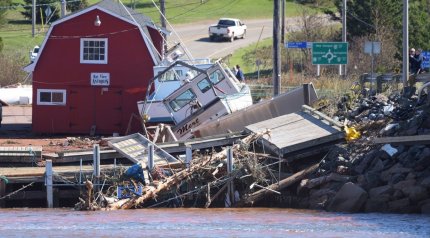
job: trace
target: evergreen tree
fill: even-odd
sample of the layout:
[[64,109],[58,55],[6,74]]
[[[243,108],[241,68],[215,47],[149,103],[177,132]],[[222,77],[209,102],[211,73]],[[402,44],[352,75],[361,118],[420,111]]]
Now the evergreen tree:
[[[59,1],[57,0],[37,0],[36,3],[36,23],[41,23],[41,10],[43,15],[44,23],[46,23],[47,16],[45,14],[45,10],[49,7],[53,13],[54,15],[51,17],[50,22],[52,22],[58,19],[59,17],[60,10]],[[24,1],[28,7],[27,7],[23,9],[25,10],[20,13],[27,19],[31,20],[32,18],[32,0],[24,0]]]
[[[376,34],[380,31],[390,29],[395,30],[401,25],[402,9],[402,0],[372,0],[368,1],[350,0],[347,3],[347,29],[349,37],[365,36],[367,35]],[[342,13],[342,0],[335,0],[335,3],[340,13]]]
[[0,0],[0,27],[6,23],[6,21],[5,16],[7,11],[7,7],[11,6],[11,0]]
[[[386,36],[383,34],[390,34],[398,39],[397,47],[401,53],[402,45],[402,33],[403,0],[371,0],[367,1],[357,0],[347,0],[347,26],[348,38],[351,39],[356,37],[367,36],[372,40],[377,40]],[[430,1],[426,0],[409,0],[409,43],[411,47],[420,48],[430,50],[430,32],[428,28],[428,19],[430,19]],[[342,13],[342,0],[335,0],[335,3],[340,13]]]
[[89,6],[88,1],[86,0],[82,0],[80,1],[72,1],[67,3],[67,10],[71,12],[73,12],[72,13],[85,8]]
[[430,18],[429,6],[430,2],[423,0],[419,1],[415,0],[416,1],[410,1],[409,12],[409,46],[416,48],[421,48],[427,51],[430,51],[430,31],[428,22]]

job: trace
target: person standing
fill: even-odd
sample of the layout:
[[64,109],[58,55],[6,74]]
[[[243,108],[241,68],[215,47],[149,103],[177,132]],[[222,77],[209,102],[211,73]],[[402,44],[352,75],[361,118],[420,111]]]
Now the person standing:
[[418,69],[417,68],[417,62],[415,58],[415,49],[413,48],[411,48],[409,52],[410,53],[409,56],[409,70],[410,74],[415,74]]
[[243,74],[242,70],[241,70],[239,65],[236,65],[236,77],[239,81],[244,82],[245,80],[244,74]]
[[421,73],[422,69],[423,57],[421,54],[421,51],[423,50],[419,49],[415,50],[414,48],[411,48],[409,57],[410,73],[411,74],[415,75]]
[[420,48],[415,51],[415,56],[414,56],[416,60],[417,68],[416,74],[418,74],[423,73],[423,69],[424,71],[422,64],[423,66],[423,63],[424,59],[422,54],[420,53],[422,53],[422,49]]

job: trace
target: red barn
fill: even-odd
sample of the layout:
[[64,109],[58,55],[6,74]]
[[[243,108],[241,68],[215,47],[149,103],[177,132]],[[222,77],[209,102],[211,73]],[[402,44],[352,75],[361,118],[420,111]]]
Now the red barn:
[[[33,132],[40,133],[82,133],[111,134],[115,132],[124,134],[128,128],[130,119],[133,114],[138,115],[137,101],[143,100],[149,80],[153,77],[153,66],[159,63],[162,44],[160,29],[155,26],[149,18],[128,8],[114,0],[105,0],[90,7],[60,19],[52,24],[42,45],[38,56],[34,62],[24,69],[33,74],[33,92],[32,125]],[[130,132],[141,130],[140,124],[135,119]]]

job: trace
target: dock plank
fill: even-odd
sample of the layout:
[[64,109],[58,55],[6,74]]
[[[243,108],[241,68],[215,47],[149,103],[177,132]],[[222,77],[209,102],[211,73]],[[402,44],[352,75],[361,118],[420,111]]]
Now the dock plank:
[[330,125],[332,123],[320,119],[306,112],[298,112],[285,115],[257,123],[247,126],[246,128],[249,132],[253,132],[255,133],[267,130],[267,129],[271,130],[271,136],[263,139],[263,144],[269,148],[274,153],[283,156],[286,154],[296,151],[308,148],[314,148],[319,145],[325,145],[329,142],[335,142],[344,137],[344,133],[338,127]]

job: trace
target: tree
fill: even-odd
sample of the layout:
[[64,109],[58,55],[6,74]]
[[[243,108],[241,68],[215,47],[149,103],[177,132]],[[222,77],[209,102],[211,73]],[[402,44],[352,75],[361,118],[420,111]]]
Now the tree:
[[[54,15],[51,17],[50,22],[57,20],[59,18],[59,14],[60,10],[59,3],[57,0],[37,0],[36,3],[36,23],[41,23],[41,9],[43,14],[44,23],[46,22],[46,18],[45,11],[48,7],[50,8]],[[31,20],[32,18],[32,0],[24,0],[24,1],[29,7],[23,9],[25,10],[20,13],[27,19]]]
[[11,6],[11,0],[0,0],[0,27],[6,23],[6,21],[5,16],[7,11],[7,7]]
[[[378,41],[382,43],[382,51],[379,57],[380,63],[388,69],[394,67],[388,63],[395,63],[394,58],[401,59],[403,26],[402,18],[403,4],[403,0],[373,0],[367,1],[347,0],[347,35],[350,42]],[[426,0],[409,0],[409,46],[417,48],[421,48],[430,50],[430,34],[428,30],[428,20],[430,16],[430,1]],[[342,13],[342,0],[335,0],[335,3],[340,13]],[[395,48],[392,47],[394,44]]]
[[411,47],[420,48],[427,50],[430,50],[430,32],[428,26],[428,20],[430,16],[429,8],[430,2],[424,0],[420,1],[411,1],[409,11],[409,44]]
[[83,0],[79,1],[75,1],[69,2],[67,4],[67,11],[68,9],[72,13],[85,8],[89,5],[87,0]]
[[[350,38],[356,37],[367,36],[372,34],[376,34],[381,31],[385,32],[388,30],[395,30],[401,25],[402,9],[402,0],[383,0],[361,1],[349,0],[351,1],[347,1],[347,33]],[[335,3],[341,15],[342,15],[343,4],[343,0],[335,0]],[[398,34],[398,32],[394,31]]]

